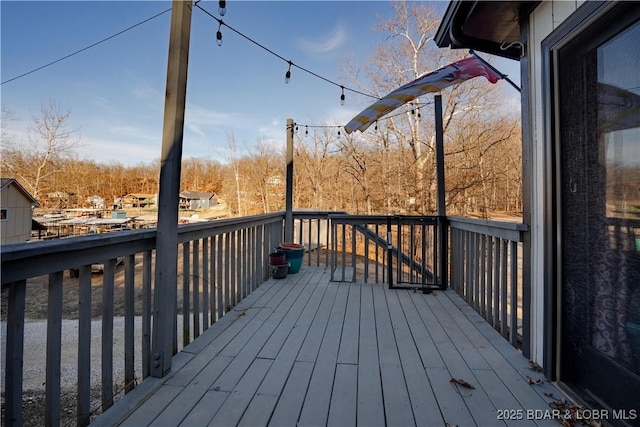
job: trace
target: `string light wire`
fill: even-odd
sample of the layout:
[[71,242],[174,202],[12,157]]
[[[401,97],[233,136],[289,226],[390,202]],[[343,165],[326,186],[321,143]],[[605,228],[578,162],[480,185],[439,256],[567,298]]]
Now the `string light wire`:
[[[410,108],[400,112],[390,115],[384,117],[375,121],[376,130],[377,130],[378,122],[384,120],[388,120],[400,116],[404,115],[410,112],[414,113],[417,111],[419,115],[419,110],[424,107],[434,103],[431,101],[426,103],[411,104]],[[338,129],[338,132],[345,127],[341,125],[320,125],[300,124],[294,122],[292,126],[296,132],[300,126],[305,127],[305,136],[309,135],[308,134],[308,128],[327,129]]]
[[378,100],[382,98],[359,91],[355,89],[349,88],[333,81],[316,73],[289,60],[250,37],[241,32],[215,16],[198,4],[196,2],[195,6],[213,19],[218,22],[220,26],[224,26],[243,38],[281,60],[289,65],[307,73],[313,76],[344,90]]
[[133,29],[158,17],[172,10],[172,8],[169,8],[150,17],[101,40],[92,44],[60,58],[41,66],[19,75],[4,81],[0,83],[0,85],[3,85],[21,78],[48,67],[69,58],[103,43],[120,35]]

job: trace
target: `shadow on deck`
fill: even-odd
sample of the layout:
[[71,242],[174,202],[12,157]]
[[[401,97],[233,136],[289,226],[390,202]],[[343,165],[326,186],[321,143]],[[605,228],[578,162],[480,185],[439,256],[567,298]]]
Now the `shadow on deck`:
[[[517,414],[519,425],[557,425],[556,420],[541,419],[540,414],[551,409],[548,403],[564,396],[562,392],[529,367],[528,361],[453,291],[438,291],[427,295],[409,290],[390,290],[384,285],[329,282],[330,270],[323,267],[304,267],[301,271],[282,280],[269,279],[199,337],[175,356],[171,373],[165,378],[149,378],[96,420],[94,425],[220,425],[278,425],[419,425],[505,425],[500,416]],[[463,380],[476,388],[471,389],[451,382],[452,378]]]

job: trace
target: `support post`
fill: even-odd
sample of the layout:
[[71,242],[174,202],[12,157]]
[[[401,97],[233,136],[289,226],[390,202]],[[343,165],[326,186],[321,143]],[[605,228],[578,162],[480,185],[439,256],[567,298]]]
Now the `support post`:
[[440,94],[434,95],[435,113],[436,149],[436,166],[437,186],[438,212],[439,250],[440,254],[439,261],[440,285],[441,289],[446,289],[448,282],[448,228],[446,216],[445,193],[444,147],[442,111],[442,99]]
[[158,220],[156,240],[156,259],[152,346],[151,375],[155,377],[164,377],[171,369],[171,361],[173,354],[173,332],[176,324],[177,254],[178,236],[177,238],[179,196],[187,78],[188,61],[192,7],[191,1],[173,0],[168,60],[160,175],[159,183]]
[[286,130],[286,197],[285,218],[284,241],[289,242],[293,242],[293,171],[293,141],[295,126],[293,119],[287,119]]

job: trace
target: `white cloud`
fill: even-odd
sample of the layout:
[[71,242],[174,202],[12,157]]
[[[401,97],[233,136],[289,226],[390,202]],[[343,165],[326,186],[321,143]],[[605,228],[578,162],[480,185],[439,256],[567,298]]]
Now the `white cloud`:
[[95,161],[99,163],[109,163],[114,162],[127,164],[148,163],[160,157],[161,147],[160,140],[141,143],[139,142],[133,142],[129,139],[112,139],[84,138],[82,146],[77,151],[81,157]]
[[298,46],[302,49],[310,52],[311,53],[328,53],[343,46],[347,40],[347,34],[343,25],[339,23],[329,33],[312,40],[305,38],[300,38],[298,41]]

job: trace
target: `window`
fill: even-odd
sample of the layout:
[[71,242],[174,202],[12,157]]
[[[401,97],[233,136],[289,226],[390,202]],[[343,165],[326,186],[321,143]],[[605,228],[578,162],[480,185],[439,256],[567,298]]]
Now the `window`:
[[8,213],[6,208],[2,208],[4,209],[0,209],[0,220],[3,221],[7,220],[8,216]]

